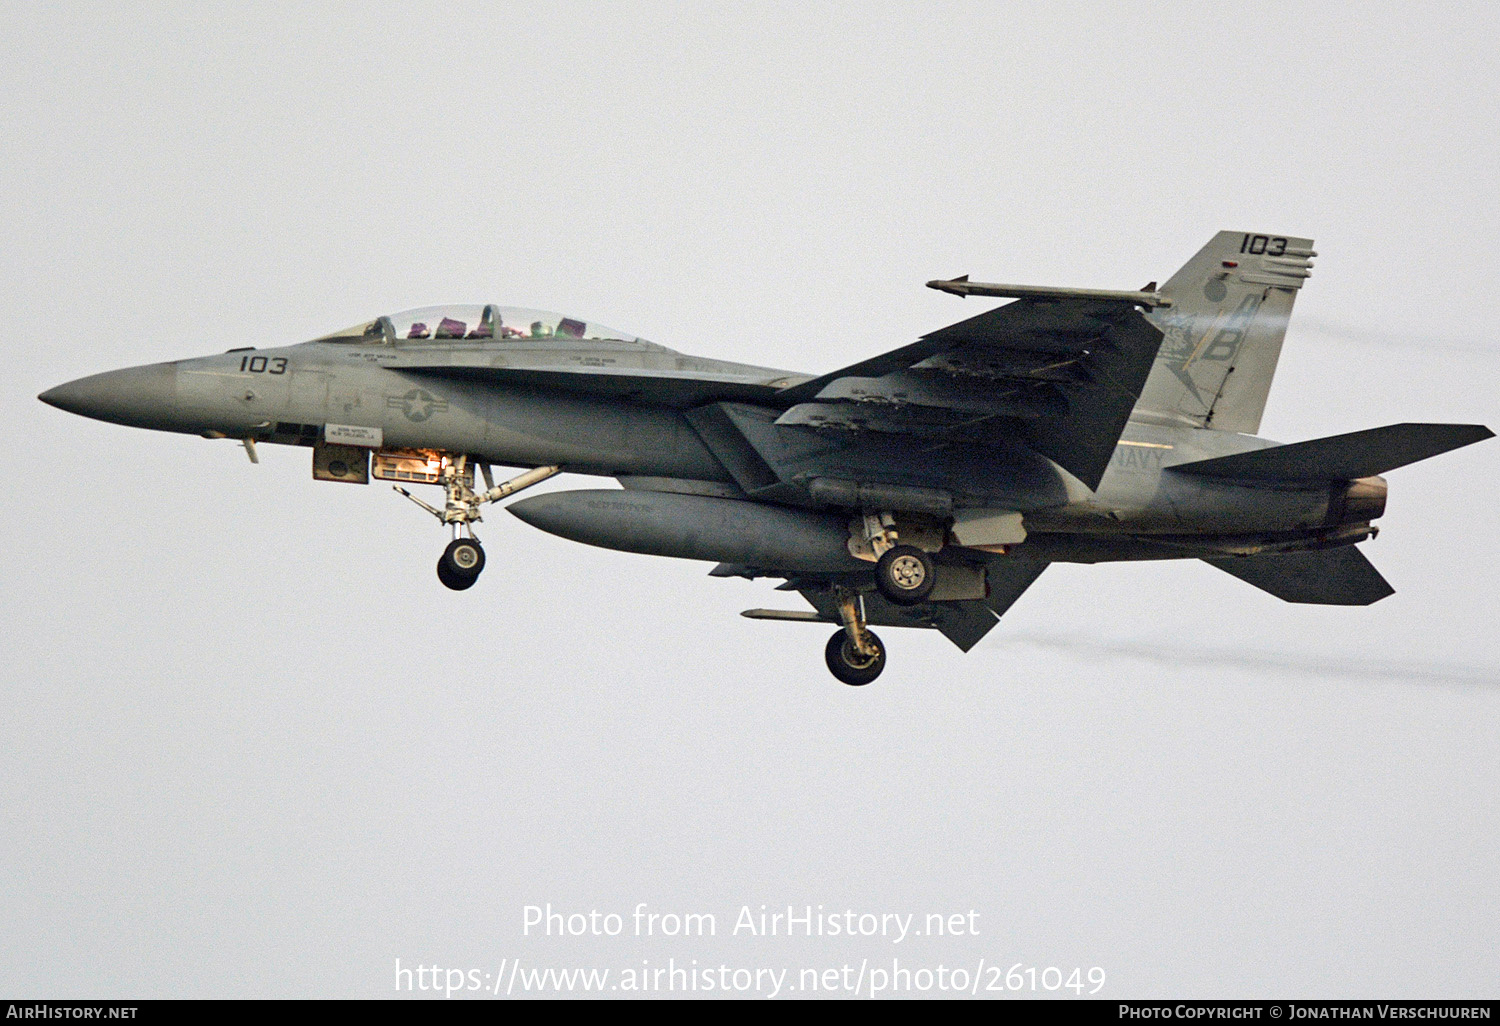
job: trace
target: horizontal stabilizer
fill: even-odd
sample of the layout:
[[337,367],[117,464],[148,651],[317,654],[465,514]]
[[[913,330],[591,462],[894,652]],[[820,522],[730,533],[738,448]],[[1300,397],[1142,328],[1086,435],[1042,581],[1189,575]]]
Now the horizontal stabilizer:
[[1494,433],[1482,425],[1403,423],[1172,466],[1173,472],[1249,480],[1351,480],[1375,475],[1492,437]]
[[1362,606],[1371,604],[1393,594],[1394,590],[1361,552],[1352,546],[1294,553],[1266,553],[1249,556],[1205,559],[1207,563],[1287,602],[1310,604]]

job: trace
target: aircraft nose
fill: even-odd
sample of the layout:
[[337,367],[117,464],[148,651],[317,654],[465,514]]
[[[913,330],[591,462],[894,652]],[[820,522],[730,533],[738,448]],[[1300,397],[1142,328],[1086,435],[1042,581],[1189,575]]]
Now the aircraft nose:
[[38,396],[41,401],[65,411],[100,420],[138,427],[170,427],[175,415],[177,373],[175,365],[168,363],[128,368],[80,378],[45,391]]

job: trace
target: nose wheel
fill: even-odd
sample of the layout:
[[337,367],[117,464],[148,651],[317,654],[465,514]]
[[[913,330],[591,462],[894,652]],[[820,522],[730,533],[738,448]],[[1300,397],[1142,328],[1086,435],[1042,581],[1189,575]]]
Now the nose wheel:
[[441,583],[451,590],[462,591],[472,587],[483,570],[486,560],[483,548],[473,535],[471,524],[481,521],[480,508],[483,504],[498,501],[551,477],[561,470],[556,465],[535,468],[497,486],[492,479],[489,466],[483,463],[477,464],[484,479],[485,490],[477,491],[474,486],[474,463],[466,456],[442,455],[439,481],[445,489],[445,506],[440,509],[418,498],[401,486],[393,486],[395,490],[454,530],[455,536],[445,549],[437,564],[437,575]]
[[485,554],[477,539],[469,537],[455,539],[447,546],[437,564],[437,574],[441,583],[452,590],[459,591],[466,590],[476,582],[485,565]]

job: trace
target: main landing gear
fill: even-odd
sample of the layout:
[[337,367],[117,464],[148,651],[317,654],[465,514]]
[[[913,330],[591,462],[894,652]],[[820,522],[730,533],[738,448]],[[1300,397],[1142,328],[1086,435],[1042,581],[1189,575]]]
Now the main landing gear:
[[852,686],[863,686],[875,680],[883,671],[885,663],[885,649],[878,637],[866,627],[862,601],[856,592],[838,587],[835,595],[844,627],[831,637],[825,649],[825,660],[830,671],[839,681]]
[[[876,589],[883,598],[895,606],[912,607],[931,599],[939,576],[931,553],[942,548],[946,529],[942,523],[931,523],[914,516],[902,524],[899,536],[895,516],[891,512],[866,510],[849,522],[851,555],[874,563],[873,574]],[[867,628],[863,597],[853,588],[835,585],[832,595],[843,626],[826,644],[825,659],[830,672],[846,685],[862,686],[875,680],[885,668],[886,654],[882,642]],[[758,611],[764,618],[825,620],[826,606],[821,615],[801,616]]]
[[894,518],[891,513],[867,512],[851,523],[851,553],[875,561],[875,583],[881,594],[893,604],[904,606],[917,605],[926,600],[933,590],[937,579],[936,567],[928,552],[914,545],[902,543],[899,539]]
[[909,606],[921,603],[931,593],[936,582],[936,570],[932,559],[927,553],[911,545],[896,545],[885,552],[877,562],[875,570],[876,584],[882,595],[896,605]]
[[445,506],[441,510],[421,500],[400,486],[392,487],[452,529],[453,537],[437,563],[437,576],[443,585],[455,591],[467,590],[476,582],[486,563],[485,553],[470,525],[483,520],[479,510],[483,504],[498,501],[551,477],[561,470],[556,466],[538,467],[496,486],[488,464],[478,463],[486,491],[476,492],[474,485],[474,463],[466,456],[442,455],[439,483],[445,488]]

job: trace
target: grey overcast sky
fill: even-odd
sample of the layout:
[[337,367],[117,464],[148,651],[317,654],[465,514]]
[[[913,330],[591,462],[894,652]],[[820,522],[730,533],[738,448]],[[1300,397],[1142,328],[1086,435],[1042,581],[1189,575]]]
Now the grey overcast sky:
[[[1370,609],[1290,607],[1200,563],[1054,567],[968,656],[927,632],[886,631],[890,668],[868,689],[840,687],[822,667],[823,629],[741,620],[740,609],[787,601],[766,583],[709,581],[706,566],[576,547],[494,512],[483,526],[491,568],[473,591],[449,594],[432,575],[442,532],[389,490],[313,484],[306,451],[266,447],[256,467],[231,443],[129,430],[65,415],[34,400],[46,386],[115,367],[305,339],[380,313],[441,301],[490,301],[568,311],[695,353],[807,371],[831,370],[984,308],[921,288],[937,275],[1125,289],[1167,277],[1219,228],[1310,235],[1323,253],[1295,314],[1263,432],[1284,442],[1405,420],[1500,423],[1500,343],[1494,338],[1500,23],[1494,5],[1198,4],[206,4],[8,3],[0,24],[0,289],[3,296],[3,713],[0,737],[0,996],[392,996],[399,963],[476,970],[699,964],[799,970],[861,965],[1103,968],[1105,996],[1495,996],[1500,975],[1500,655],[1495,442],[1396,471],[1381,537],[1364,548],[1398,592]],[[839,939],[733,935],[739,908],[978,914],[978,936]],[[625,914],[624,937],[525,936],[525,906]],[[631,937],[629,913],[642,901],[653,911],[717,915],[713,938]]]

